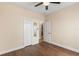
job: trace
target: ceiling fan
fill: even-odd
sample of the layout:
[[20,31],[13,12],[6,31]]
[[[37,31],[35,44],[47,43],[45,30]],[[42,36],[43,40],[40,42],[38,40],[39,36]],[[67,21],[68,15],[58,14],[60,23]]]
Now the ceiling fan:
[[60,2],[41,2],[35,5],[35,7],[37,7],[41,5],[44,5],[46,10],[48,10],[48,5],[51,3],[56,4],[60,4]]

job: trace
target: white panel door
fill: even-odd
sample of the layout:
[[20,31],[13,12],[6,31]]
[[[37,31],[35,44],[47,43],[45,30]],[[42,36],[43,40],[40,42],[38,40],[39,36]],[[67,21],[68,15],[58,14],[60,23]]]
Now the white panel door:
[[32,44],[33,36],[32,38],[33,32],[33,25],[31,21],[25,21],[24,24],[24,45],[27,46]]
[[51,43],[52,41],[51,42],[52,38],[52,28],[51,23],[52,25],[51,20],[46,20],[43,26],[44,28],[43,32],[44,30],[44,41]]
[[34,26],[33,29],[33,36],[32,45],[40,43],[39,42],[39,26],[38,22],[34,22],[33,25]]

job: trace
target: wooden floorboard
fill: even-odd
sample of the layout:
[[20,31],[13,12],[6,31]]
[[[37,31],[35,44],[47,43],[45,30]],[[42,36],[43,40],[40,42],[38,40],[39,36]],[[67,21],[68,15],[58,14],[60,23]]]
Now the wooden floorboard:
[[22,49],[18,50],[5,54],[1,55],[4,56],[79,56],[79,53],[74,52],[63,48],[59,47],[55,45],[44,42],[42,42],[42,43],[30,46],[26,47]]

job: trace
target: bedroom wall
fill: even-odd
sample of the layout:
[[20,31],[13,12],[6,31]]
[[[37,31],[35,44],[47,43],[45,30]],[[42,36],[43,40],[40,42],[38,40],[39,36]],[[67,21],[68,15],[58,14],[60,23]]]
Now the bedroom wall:
[[79,3],[72,5],[62,9],[53,13],[47,16],[50,18],[51,18],[52,24],[52,38],[51,43],[55,43],[56,44],[67,48],[72,50],[77,51],[79,52]]
[[5,53],[5,51],[19,47],[23,46],[24,43],[22,42],[24,42],[23,37],[23,24],[24,20],[30,19],[31,20],[35,22],[38,22],[39,25],[43,23],[44,21],[44,15],[42,14],[35,13],[26,9],[20,7],[15,5],[13,5],[10,3],[0,3],[0,54],[3,53]]

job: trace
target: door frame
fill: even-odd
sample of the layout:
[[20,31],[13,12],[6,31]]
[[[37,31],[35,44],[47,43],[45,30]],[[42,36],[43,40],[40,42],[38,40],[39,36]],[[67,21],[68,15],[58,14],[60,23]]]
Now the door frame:
[[[33,22],[31,20],[24,20],[23,28],[24,28],[24,25],[25,23],[29,23],[30,22],[32,23],[32,26],[33,26]],[[31,37],[32,37],[31,43],[27,45],[25,44],[25,38],[24,38],[24,46],[29,46],[29,45],[32,45],[32,40],[33,40],[33,34],[32,35]],[[32,33],[33,33],[33,29],[32,29]],[[23,34],[25,34],[23,33]],[[24,32],[24,31],[23,31]],[[23,37],[24,37],[24,36]]]

